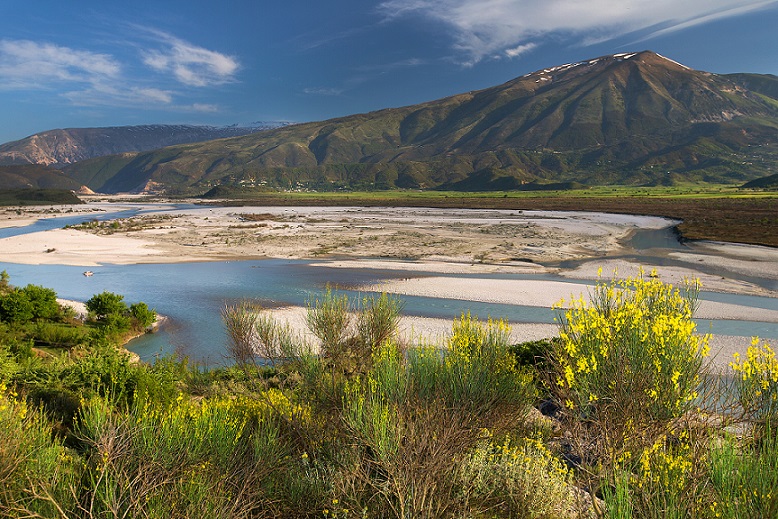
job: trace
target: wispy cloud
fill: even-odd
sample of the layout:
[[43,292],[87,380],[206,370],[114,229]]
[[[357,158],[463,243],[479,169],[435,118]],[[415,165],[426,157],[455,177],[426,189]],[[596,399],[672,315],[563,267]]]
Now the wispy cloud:
[[309,87],[303,89],[303,93],[310,95],[333,96],[337,96],[343,94],[344,90],[340,88],[328,87]]
[[162,48],[143,50],[143,60],[144,64],[159,72],[172,74],[175,79],[184,84],[190,86],[200,87],[223,84],[235,80],[235,75],[240,67],[238,60],[234,57],[200,47],[160,31],[148,30],[151,34],[155,35],[158,43]]
[[145,87],[118,87],[112,84],[97,84],[88,88],[64,92],[60,95],[70,101],[73,105],[85,107],[90,106],[134,107],[153,106],[157,107],[171,105],[175,95],[174,91]]
[[425,65],[427,63],[425,60],[417,58],[410,58],[394,62],[369,65],[365,65],[357,68],[357,70],[368,72],[372,72],[385,73],[394,70]]
[[537,47],[537,43],[532,43],[522,44],[512,48],[505,49],[504,53],[507,57],[512,58],[518,57],[533,50]]
[[110,55],[74,49],[49,43],[36,42],[27,40],[0,40],[0,88],[5,89],[49,89],[55,84],[72,83],[96,85],[115,80],[120,76],[122,68],[119,62]]
[[189,108],[191,111],[207,113],[213,113],[218,112],[219,109],[217,105],[211,104],[197,103],[193,103]]
[[418,16],[437,21],[449,27],[458,59],[463,65],[472,65],[487,57],[498,56],[515,57],[530,51],[544,37],[551,35],[565,35],[585,44],[594,41],[602,41],[638,31],[654,29],[652,36],[754,11],[778,5],[778,1],[715,0],[589,0],[585,2],[580,0],[483,0],[476,2],[469,0],[386,0],[379,5],[379,10],[388,21],[408,16]]
[[427,61],[417,58],[411,58],[403,60],[387,63],[382,63],[360,66],[353,69],[355,73],[340,82],[340,86],[334,87],[311,87],[303,89],[303,93],[310,95],[333,96],[339,96],[350,90],[352,90],[379,77],[399,69],[414,67],[425,65]]
[[[110,53],[66,47],[48,42],[0,39],[0,90],[51,91],[75,106],[154,108],[164,108],[177,111],[218,112],[218,105],[203,103],[182,104],[180,100],[190,93],[186,87],[208,87],[234,81],[240,66],[236,58],[197,46],[163,32],[147,29],[139,42],[124,44],[141,49],[136,54],[121,52],[122,60]],[[149,71],[147,67],[170,76],[164,77]]]

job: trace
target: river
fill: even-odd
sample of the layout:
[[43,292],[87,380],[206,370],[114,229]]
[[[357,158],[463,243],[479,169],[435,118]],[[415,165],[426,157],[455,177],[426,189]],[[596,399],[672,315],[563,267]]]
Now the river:
[[[409,277],[408,273],[387,270],[330,268],[325,263],[301,260],[270,260],[263,260],[166,264],[106,265],[92,268],[93,277],[82,276],[84,268],[58,265],[29,265],[0,263],[0,270],[7,270],[14,285],[37,284],[52,288],[63,298],[83,301],[105,290],[124,295],[127,302],[143,301],[170,319],[157,333],[145,335],[131,342],[129,348],[146,361],[176,352],[200,364],[217,365],[225,363],[226,339],[220,316],[223,306],[244,299],[254,300],[265,306],[302,305],[324,292],[326,286],[346,287],[344,291],[356,296],[348,287],[371,284],[398,276]],[[468,311],[480,317],[498,317],[519,323],[552,323],[555,313],[551,309],[527,306],[494,304],[439,298],[402,296],[405,314],[452,319]],[[629,242],[634,252],[629,259],[650,264],[667,260],[666,251],[683,248],[670,229],[637,231]],[[778,324],[752,321],[700,320],[697,325],[701,331],[724,335],[751,336],[778,339]],[[701,299],[774,310],[778,310],[778,298],[702,292]],[[0,229],[0,237],[57,228],[91,219],[92,215],[47,219],[23,228]],[[573,283],[583,282],[550,274],[492,274],[487,277],[507,279],[544,279]],[[132,210],[93,216],[102,219],[130,216],[139,212]],[[750,277],[749,281],[775,290],[776,280]],[[565,267],[573,268],[578,263],[570,262]],[[413,272],[412,276],[422,276],[424,272]]]

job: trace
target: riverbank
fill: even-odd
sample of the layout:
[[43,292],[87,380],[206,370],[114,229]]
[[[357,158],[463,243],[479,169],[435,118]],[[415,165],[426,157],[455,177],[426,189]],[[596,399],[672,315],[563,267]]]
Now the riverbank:
[[[471,264],[493,264],[524,267],[528,263],[542,263],[607,255],[621,248],[620,241],[637,229],[659,229],[675,223],[662,218],[590,213],[410,208],[310,207],[212,207],[190,208],[179,211],[141,205],[136,207],[150,211],[136,217],[4,238],[0,262],[94,266],[101,264],[160,263],[267,258],[307,259],[324,257],[418,259]],[[31,216],[23,211],[4,214],[7,226],[16,217],[26,222]],[[91,208],[105,211],[121,209],[130,206],[96,203]]]
[[[168,318],[163,315],[157,314],[153,323],[145,329],[140,331],[130,332],[121,339],[119,348],[121,352],[129,357],[131,363],[137,363],[141,361],[140,356],[136,353],[126,348],[131,341],[148,333],[154,333],[167,322]],[[58,298],[57,302],[60,306],[72,309],[78,319],[83,322],[88,318],[88,311],[84,302]]]
[[[26,225],[38,218],[57,218],[82,213],[87,224],[3,238],[0,250],[0,262],[94,267],[103,264],[173,263],[274,258],[326,260],[327,266],[454,274],[503,273],[518,274],[556,273],[571,279],[595,279],[600,268],[607,276],[615,271],[624,276],[635,275],[640,265],[649,271],[655,267],[664,281],[679,284],[684,277],[699,278],[707,290],[778,297],[778,293],[743,279],[755,276],[778,281],[778,248],[702,241],[663,252],[666,261],[654,264],[619,257],[637,253],[629,248],[629,237],[639,230],[656,230],[673,226],[679,222],[662,218],[603,213],[371,207],[194,207],[178,210],[173,205],[97,202],[79,206],[7,210],[0,217],[0,226]],[[89,221],[89,216],[129,208],[146,211],[142,215],[99,223]],[[558,264],[578,262],[573,268],[558,268]]]

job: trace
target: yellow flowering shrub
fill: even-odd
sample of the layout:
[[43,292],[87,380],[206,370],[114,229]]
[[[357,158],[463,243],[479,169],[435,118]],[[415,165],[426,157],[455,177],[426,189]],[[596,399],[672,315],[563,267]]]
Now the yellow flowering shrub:
[[652,277],[645,279],[641,273],[638,277],[597,283],[589,304],[582,298],[571,301],[562,315],[560,329],[561,346],[557,352],[558,386],[563,392],[566,406],[586,416],[610,409],[630,409],[636,419],[667,419],[681,415],[696,398],[704,358],[709,353],[708,336],[695,335],[696,326],[692,319],[699,287],[698,283],[688,283],[681,290]]
[[542,442],[532,439],[514,440],[506,436],[503,441],[497,442],[490,439],[477,446],[462,462],[459,478],[471,491],[471,500],[487,509],[501,511],[500,517],[557,518],[572,516],[576,506],[575,495],[571,492],[572,473],[563,462],[553,456]]
[[696,482],[695,471],[696,460],[692,442],[687,432],[683,431],[676,434],[664,434],[635,454],[623,452],[616,464],[612,485],[603,485],[603,492],[610,517],[636,517],[657,518],[706,517],[710,504],[701,499],[693,490]]
[[773,425],[778,411],[778,360],[775,352],[767,342],[760,342],[759,337],[754,337],[751,346],[747,349],[746,358],[742,359],[739,353],[734,353],[734,361],[729,365],[733,369],[741,403],[746,411],[755,419],[767,424]]

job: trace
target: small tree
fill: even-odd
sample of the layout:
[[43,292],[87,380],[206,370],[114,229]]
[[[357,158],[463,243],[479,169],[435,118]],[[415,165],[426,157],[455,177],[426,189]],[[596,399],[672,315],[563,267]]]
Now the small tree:
[[130,315],[134,321],[134,324],[139,328],[147,328],[155,322],[157,315],[153,309],[149,309],[147,304],[143,302],[139,302],[131,305],[129,309]]
[[26,294],[18,289],[16,289],[11,292],[1,297],[0,298],[0,320],[13,324],[19,324],[33,319],[33,306]]
[[123,296],[106,291],[102,293],[95,295],[85,303],[87,310],[95,316],[98,321],[105,321],[108,316],[115,315],[123,315],[129,310],[123,300]]
[[60,310],[55,291],[51,289],[36,285],[29,284],[21,290],[32,304],[33,319],[44,319],[49,320],[54,319],[60,314]]
[[0,295],[4,295],[11,291],[11,287],[9,281],[10,277],[6,270],[3,270],[0,274]]

